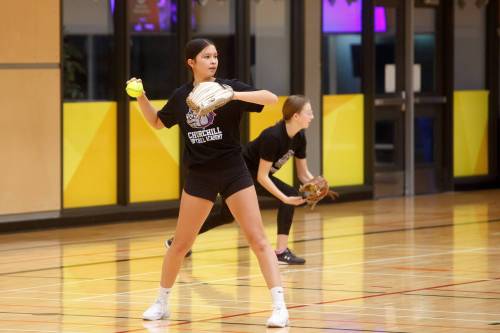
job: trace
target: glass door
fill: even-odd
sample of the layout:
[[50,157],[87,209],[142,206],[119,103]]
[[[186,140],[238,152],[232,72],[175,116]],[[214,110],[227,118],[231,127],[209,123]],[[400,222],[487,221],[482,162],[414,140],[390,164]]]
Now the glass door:
[[[412,73],[414,100],[413,108],[414,158],[414,194],[439,192],[443,190],[444,173],[443,162],[444,113],[447,100],[444,94],[442,36],[442,29],[440,24],[443,20],[442,5],[439,1],[415,1],[415,7],[412,11],[406,10],[404,1],[384,0],[373,0],[374,24],[373,42],[374,48],[374,91],[373,108],[374,130],[374,197],[399,196],[405,194],[405,173],[409,172],[405,150],[409,143],[404,142],[408,129],[406,98],[408,93],[405,89],[405,66],[409,51],[405,47],[405,40],[409,27],[413,29],[413,67],[408,70]],[[413,27],[405,25],[405,20],[412,19],[404,17],[410,13],[413,17]]]
[[380,1],[374,1],[374,47],[375,95],[373,108],[374,126],[374,191],[375,197],[395,196],[404,195],[404,120],[405,102],[404,79],[404,60],[403,1]]
[[414,92],[415,96],[414,101],[415,171],[415,194],[441,192],[444,188],[443,148],[445,109],[447,100],[445,96],[442,71],[443,65],[443,29],[440,28],[443,14],[442,6],[436,1],[431,4],[427,1],[416,1],[414,11],[414,65],[413,72]]

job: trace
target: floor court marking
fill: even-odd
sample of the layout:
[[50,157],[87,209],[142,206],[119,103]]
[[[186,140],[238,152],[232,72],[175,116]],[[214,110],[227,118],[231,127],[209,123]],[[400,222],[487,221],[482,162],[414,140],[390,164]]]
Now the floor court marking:
[[[127,274],[115,276],[110,276],[102,278],[97,278],[79,281],[75,281],[66,283],[62,282],[58,283],[30,287],[2,290],[0,290],[1,293],[6,293],[27,290],[32,290],[38,288],[42,288],[65,285],[65,286],[78,284],[83,283],[100,281],[109,280],[113,281],[119,278],[134,276],[140,276],[152,274],[160,274],[160,271],[151,271],[149,272],[145,272],[133,274]],[[380,246],[354,248],[356,249],[330,251],[326,254],[337,253],[341,253],[348,252],[357,251],[361,249],[374,249],[391,247],[393,245],[382,245]],[[212,268],[225,267],[236,267],[241,266],[233,262],[225,264],[213,264],[207,265],[197,266],[197,269],[204,268],[204,269],[214,267]],[[181,269],[181,272],[190,269],[185,267]],[[256,275],[248,275],[247,277],[251,277],[260,276],[260,274]],[[242,277],[236,277],[235,280]],[[158,282],[158,280],[150,282]],[[326,253],[324,252],[317,252],[320,253]],[[180,286],[185,284],[179,284]],[[246,261],[247,263],[251,261]],[[204,283],[209,283],[205,281]]]
[[[333,271],[338,268],[362,265],[371,264],[377,264],[382,262],[395,261],[414,258],[418,258],[434,256],[440,256],[449,254],[456,253],[457,251],[448,251],[439,253],[409,256],[397,257],[371,260],[359,262],[340,265],[336,265],[326,266],[331,268],[327,269],[320,268],[325,266],[300,269],[293,270],[293,272],[305,272],[309,271],[324,272]],[[191,287],[205,284],[209,284],[213,282],[229,281],[241,278],[239,275],[237,278],[233,277],[221,279],[192,283],[193,284],[188,283],[176,286],[176,288],[180,288]],[[149,289],[136,290],[118,293],[109,294],[107,297],[122,295],[139,293],[153,291],[155,291],[159,288],[147,288]],[[101,296],[91,296],[78,299],[81,301],[84,301],[96,298],[103,297]],[[475,248],[471,249],[458,251],[459,253],[466,252],[474,252],[483,248]],[[259,272],[259,274],[248,275],[244,278],[250,278],[259,277],[262,275]]]
[[[289,308],[300,313],[311,313],[323,315],[326,314],[353,314],[367,316],[380,316],[376,314],[360,313],[358,311],[367,309],[372,310],[388,310],[383,307],[361,306],[363,307],[333,304],[320,304],[316,305],[313,303],[307,304],[306,307],[310,307],[319,306],[327,308],[339,308],[347,311],[329,311],[307,310],[301,308],[304,304],[287,303]],[[433,314],[451,314],[473,316],[491,316],[498,317],[497,313],[484,313],[466,312],[452,311],[424,310],[404,308],[394,307],[389,308],[394,311],[417,312]],[[191,304],[185,305],[179,301],[192,299],[184,296],[183,298],[177,298],[177,303],[170,305],[176,308],[191,308],[210,309],[241,310],[246,307],[229,306],[202,304]],[[257,302],[240,300],[236,303],[261,304],[267,308],[261,311],[271,311],[267,309],[269,302]],[[90,310],[95,308],[83,307],[74,307],[74,304],[70,299],[66,301],[73,304],[66,307],[66,309],[77,310]],[[123,304],[148,305],[150,302],[137,302],[113,301],[112,304]],[[106,308],[106,311],[117,312],[131,310],[126,308]],[[476,321],[489,323],[491,320],[457,319],[452,320]],[[221,302],[221,299],[213,299],[203,298],[199,300],[208,302],[213,301]],[[205,312],[187,311],[177,311],[174,313],[194,313],[199,314]],[[417,316],[420,318],[435,319],[442,319],[442,317]],[[3,306],[26,307],[25,305],[15,305],[3,304]],[[50,306],[44,305],[43,308],[60,308],[60,305],[55,306]],[[70,316],[94,316],[92,315],[85,315],[67,314]],[[236,301],[230,300],[223,300],[223,302],[229,303]],[[108,303],[108,301],[95,301],[95,303]],[[405,316],[399,315],[396,317],[416,317],[414,316]],[[379,296],[383,293],[381,293],[374,296]],[[405,291],[401,293],[405,296]],[[32,313],[23,313],[26,314],[34,314]],[[104,317],[111,317],[109,316],[101,316]],[[313,318],[308,318],[312,320]]]
[[[363,235],[371,235],[375,234],[396,232],[403,231],[420,230],[432,228],[437,228],[454,226],[472,224],[493,223],[500,222],[500,218],[498,219],[492,219],[483,221],[465,222],[457,224],[438,225],[432,226],[426,226],[407,228],[389,230],[385,230],[369,232],[358,234],[352,234],[327,237],[313,238],[304,239],[298,240],[293,241],[293,243],[299,243],[307,241],[312,241],[329,239],[360,236]],[[157,258],[162,256],[153,256],[151,257],[132,258],[113,260],[115,261],[98,262],[59,267],[45,268],[33,270],[22,271],[21,273],[39,271],[54,269],[77,267],[110,263],[123,262],[133,260],[141,260]],[[229,249],[234,249],[234,247],[229,248],[201,251],[204,253],[215,251],[221,251]],[[0,273],[0,276],[5,275],[20,273],[19,271],[15,272]],[[249,248],[248,245],[236,247],[236,249]],[[129,239],[134,239],[132,238],[126,238]]]
[[[0,331],[17,332],[29,332],[46,333],[57,333],[60,331],[55,331],[37,330],[25,330],[17,328],[0,328]],[[76,332],[80,333],[81,332],[75,331]],[[71,333],[69,330],[68,333]],[[1,323],[1,319],[0,321]]]
[[[382,293],[378,295],[371,295],[356,297],[341,299],[330,301],[318,302],[312,303],[293,306],[289,306],[288,309],[290,310],[307,307],[315,305],[329,304],[348,301],[364,299],[393,295],[401,294],[415,291],[424,290],[429,290],[435,288],[441,288],[444,286],[451,286],[468,284],[484,282],[486,280],[478,280],[461,283],[451,284],[427,287],[409,290],[405,290],[394,292],[386,293]],[[223,319],[241,316],[247,316],[256,314],[267,313],[272,312],[269,310],[261,310],[252,312],[242,313],[225,316],[214,317],[209,319],[202,319],[193,321],[186,323],[178,323],[168,326],[173,326],[189,324],[196,322],[202,322],[212,320],[217,320],[219,321]],[[500,281],[500,278],[496,279]]]
[[[156,255],[158,256],[142,257],[125,259],[121,259],[103,262],[99,262],[80,264],[69,265],[65,266],[51,267],[29,270],[13,272],[6,272],[0,273],[0,278],[4,276],[9,276],[13,274],[18,274],[35,272],[60,269],[68,269],[95,265],[108,264],[113,264],[118,262],[122,262],[140,260],[146,260],[162,258],[162,255]],[[310,256],[317,255],[332,254],[339,253],[343,253],[361,250],[393,247],[392,243],[391,245],[384,245],[368,247],[361,247],[343,250],[327,251],[323,251],[309,254]],[[197,267],[200,268],[204,268],[225,266],[234,265],[234,267],[239,267],[243,263],[247,263],[251,261],[241,261],[237,260],[230,263],[224,264],[210,264]],[[188,268],[184,267],[180,270],[185,270]]]
[[457,292],[461,293],[461,292],[465,293],[469,293],[488,294],[500,294],[500,292],[488,291],[476,291],[468,290],[450,289],[452,290],[444,289],[435,289],[436,291],[451,292]]
[[[465,327],[451,326],[433,325],[417,324],[399,323],[391,324],[393,325],[408,326],[425,327],[445,328],[452,329],[459,329],[474,330],[477,332],[478,327]],[[371,324],[386,325],[388,324],[384,322],[364,321],[363,321],[341,320],[335,320],[342,323],[360,323]],[[498,331],[498,329],[485,328],[481,328],[482,330],[493,331]],[[372,332],[377,332],[379,331],[369,330]],[[301,320],[300,318],[297,320]],[[331,320],[327,320],[325,321],[329,321]],[[297,326],[293,326],[291,327],[295,327]]]
[[[400,273],[402,274],[392,273],[370,272],[363,272],[364,275],[386,276],[405,277],[425,278],[436,279],[455,279],[470,280],[472,276],[464,276],[466,275],[460,276],[455,275],[451,276],[441,276],[437,275],[433,276],[429,275],[411,274],[406,274]],[[340,274],[359,274],[359,272],[345,271],[335,271],[335,273]],[[485,278],[485,280],[490,280],[487,278]]]
[[[291,310],[317,305],[329,304],[352,300],[372,298],[377,297],[400,294],[406,293],[414,291],[425,290],[429,290],[451,286],[470,284],[484,282],[487,280],[477,280],[461,283],[449,284],[430,287],[418,288],[419,289],[406,290],[388,293],[383,293],[376,295],[369,295],[351,298],[340,299],[331,301],[319,302],[314,303],[291,306],[287,307]],[[245,316],[257,314],[270,312],[270,310],[263,310],[257,311],[216,317],[214,318],[202,319],[193,321],[178,323],[168,326],[174,326],[194,323],[199,322],[204,322],[212,320],[218,320],[222,319],[235,317],[240,316]],[[465,319],[455,319],[453,320],[470,321],[477,322],[477,320]],[[356,315],[377,316],[372,314],[358,314]],[[400,317],[411,317],[409,316],[397,316]],[[441,318],[430,318],[433,319],[443,319]],[[500,278],[497,278],[498,281]]]
[[[405,231],[429,229],[430,228],[441,228],[459,226],[471,224],[484,224],[500,222],[500,218],[495,219],[491,219],[476,221],[471,221],[438,225],[394,229],[373,231],[357,234],[341,235],[328,237],[310,238],[306,239],[294,240],[293,243],[299,243],[309,241],[313,241],[337,238],[350,237],[355,236],[397,232]],[[84,244],[114,241],[149,238],[154,238],[156,234],[150,235],[143,235],[130,237],[126,237],[107,239],[102,239],[87,241],[74,242],[50,245],[45,245],[40,247],[58,247],[70,245],[79,245]],[[309,221],[317,222],[321,221],[325,223],[329,222],[334,223],[336,218],[319,218],[315,220],[307,219]],[[0,249],[0,252],[5,251],[10,251],[32,249],[41,248],[39,247],[26,247],[28,248],[14,249]],[[221,250],[234,249],[234,247],[228,248],[204,251],[202,252],[208,252]],[[248,248],[248,245],[236,247],[237,249],[244,248]],[[297,219],[300,220],[305,221],[306,219]],[[147,249],[152,249],[148,247]]]
[[[384,314],[376,314],[356,312],[357,311],[367,309],[373,310],[374,309],[386,310],[386,308],[370,307],[360,307],[338,306],[352,311],[347,312],[329,311],[304,310],[303,308],[295,308],[292,304],[287,307],[300,313],[311,313],[321,315],[333,314],[348,315],[382,317],[388,317]],[[491,313],[447,312],[449,311],[430,311],[413,309],[391,308],[394,311],[425,312],[451,314],[464,315],[481,315],[498,316],[497,314]],[[142,318],[126,316],[106,316],[98,315],[66,314],[65,316],[86,317],[113,318],[143,319]],[[186,305],[187,308],[218,308],[232,310],[238,310],[238,307],[234,307],[202,305]],[[38,313],[26,312],[22,313],[18,312],[2,312],[2,313],[26,315],[38,315],[42,316],[57,315],[65,315],[62,313]],[[491,320],[468,319],[462,318],[451,318],[448,320],[457,321],[491,323]],[[418,316],[418,319],[443,320],[443,317]],[[175,313],[201,314],[205,312],[187,311],[176,311]],[[129,311],[128,309],[103,309],[112,312]],[[415,316],[405,315],[395,315],[396,318],[415,318]],[[263,311],[248,313],[249,315],[261,313],[270,312],[267,308],[262,310]],[[313,307],[315,304],[302,304],[297,306]],[[185,322],[185,319],[169,319],[171,320],[181,322]],[[301,318],[304,320],[317,320],[314,318]],[[300,319],[295,316],[290,316],[294,320]],[[89,308],[75,308],[79,310],[84,310]],[[176,307],[183,307],[179,303]],[[338,320],[330,320],[334,322]],[[325,306],[332,306],[331,304]],[[235,315],[228,315],[232,317]]]

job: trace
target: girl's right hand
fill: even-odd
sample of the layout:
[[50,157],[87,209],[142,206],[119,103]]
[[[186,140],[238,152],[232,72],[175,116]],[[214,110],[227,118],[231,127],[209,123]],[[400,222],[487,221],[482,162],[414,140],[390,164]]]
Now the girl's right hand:
[[286,204],[290,205],[297,206],[301,205],[305,203],[305,199],[300,196],[288,196],[282,201]]

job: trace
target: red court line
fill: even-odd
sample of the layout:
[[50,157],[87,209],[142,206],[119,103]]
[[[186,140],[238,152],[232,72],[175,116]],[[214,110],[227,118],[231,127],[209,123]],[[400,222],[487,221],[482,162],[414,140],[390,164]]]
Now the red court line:
[[500,292],[488,291],[473,291],[469,290],[451,289],[433,289],[439,291],[456,292],[470,293],[487,294],[500,294]]
[[[397,322],[399,323],[394,323],[394,325],[401,326],[405,326],[426,327],[456,329],[461,329],[476,330],[477,332],[478,328],[476,327],[469,327],[449,326],[435,325],[413,324],[403,323]],[[369,324],[386,325],[386,323],[384,322],[369,321],[363,320],[365,321],[357,320],[356,321],[350,320],[322,320],[325,321],[333,322],[352,323],[362,323]],[[481,330],[498,331],[498,328],[483,328],[482,326]],[[294,317],[293,320],[311,320],[313,319],[304,318],[300,318]],[[453,321],[455,319],[449,319]],[[355,314],[353,313],[348,313],[351,314]]]
[[[494,280],[500,280],[500,276],[499,278],[477,280],[466,282],[450,284],[434,286],[435,287],[428,287],[408,290],[404,291],[400,291],[385,293],[356,297],[348,298],[337,300],[321,302],[314,303],[309,305],[316,305],[336,303],[338,302],[354,300],[373,298],[376,297],[394,295],[408,293],[418,291],[428,290],[432,290],[437,288],[441,288],[453,286],[471,284],[475,283],[486,282]],[[288,308],[300,308],[310,306],[306,304],[307,305],[302,305],[292,306]]]
[[426,271],[434,271],[441,272],[439,271],[448,272],[450,271],[457,272],[477,273],[482,274],[500,274],[500,272],[495,271],[495,272],[484,271],[462,270],[448,269],[428,268],[422,267],[402,266],[387,266],[387,268],[395,269],[400,270],[405,270]]
[[[377,297],[395,295],[408,293],[417,291],[428,290],[453,286],[464,285],[483,282],[487,282],[496,280],[500,280],[500,277],[497,278],[477,280],[459,283],[448,284],[414,289],[410,289],[401,291],[392,292],[369,295],[356,297],[340,299],[329,301],[319,302],[308,304],[297,305],[293,306],[289,306],[288,309],[296,309],[303,308],[315,305],[319,305],[336,303],[354,300],[367,299]],[[191,321],[185,321],[169,325],[171,327],[194,323],[204,322],[208,321],[221,320],[234,317],[254,315],[264,313],[269,313],[271,310],[263,310],[259,311],[240,313],[230,315],[214,317],[203,319]],[[138,330],[129,330],[127,331],[120,331],[120,333],[133,332]]]

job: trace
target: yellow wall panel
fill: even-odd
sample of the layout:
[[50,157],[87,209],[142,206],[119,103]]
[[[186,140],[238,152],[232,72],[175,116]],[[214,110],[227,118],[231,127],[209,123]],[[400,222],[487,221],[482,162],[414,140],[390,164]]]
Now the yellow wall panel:
[[64,192],[64,207],[68,208],[116,204],[117,200],[117,145],[116,138],[117,134],[116,125],[116,102],[83,102],[79,103],[64,103],[64,168],[63,172]]
[[488,99],[489,91],[477,91],[455,91],[454,96],[454,111],[453,115],[454,119],[454,177],[488,175]]
[[[142,202],[178,199],[180,190],[180,151],[179,128],[178,126],[168,129],[157,130],[151,127],[144,118],[138,106],[137,102],[130,103],[130,202]],[[152,101],[153,106],[159,110],[165,103],[165,101]]]
[[357,94],[352,95],[327,95],[323,96],[323,168],[323,174],[332,186],[362,185],[364,181],[364,106],[363,108],[364,99],[363,95]]
[[[272,126],[277,122],[282,119],[282,108],[285,101],[288,96],[279,96],[279,102],[273,105],[265,106],[261,113],[250,113],[249,122],[249,140],[252,140],[258,137],[261,132],[268,127]],[[293,173],[294,168],[293,159],[291,159],[273,175],[290,185],[293,185]]]

